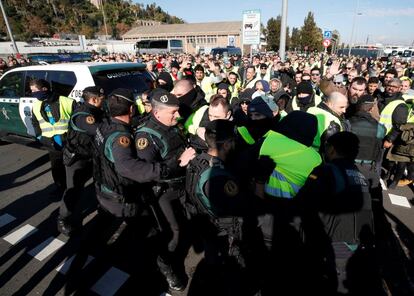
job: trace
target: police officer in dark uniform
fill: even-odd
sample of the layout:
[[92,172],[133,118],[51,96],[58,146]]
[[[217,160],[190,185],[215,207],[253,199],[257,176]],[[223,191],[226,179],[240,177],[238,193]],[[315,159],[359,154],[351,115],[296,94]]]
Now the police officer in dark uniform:
[[[151,100],[152,110],[148,120],[141,126],[137,128],[135,135],[135,144],[138,158],[146,161],[164,165],[169,172],[167,177],[153,178],[146,185],[152,187],[153,193],[158,202],[158,205],[162,212],[158,218],[158,222],[166,242],[165,246],[168,251],[166,256],[170,258],[174,258],[174,267],[179,268],[182,264],[184,259],[179,256],[175,256],[177,247],[180,241],[180,226],[184,219],[180,202],[180,197],[184,195],[185,167],[188,163],[195,155],[194,149],[190,148],[186,148],[187,142],[181,131],[177,126],[177,121],[179,117],[179,102],[175,95],[163,91],[154,91]],[[171,289],[176,290],[183,290],[186,285],[185,274],[177,273],[178,276],[172,281],[166,276]],[[160,268],[163,272],[163,263],[159,259],[158,263]],[[168,271],[163,274],[170,274]]]
[[[371,203],[371,198],[367,181],[354,164],[354,160],[358,154],[358,137],[350,132],[338,132],[327,139],[325,150],[325,157],[326,163],[315,168],[309,176],[308,180],[293,200],[297,203],[302,220],[302,227],[306,245],[308,249],[307,257],[310,270],[308,279],[311,286],[306,287],[308,294],[311,289],[316,289],[319,295],[336,295],[337,290],[344,292],[343,280],[347,277],[351,278],[350,274],[346,275],[345,270],[346,264],[356,250],[367,251],[373,249],[373,221]],[[375,268],[375,262],[366,266],[359,266],[368,270],[359,284],[369,286],[374,283],[370,280],[376,276],[371,268]],[[382,295],[365,291],[365,293],[355,293],[359,295],[368,294]],[[349,288],[357,283],[348,282]],[[359,291],[348,291],[352,294]]]
[[97,124],[101,123],[104,112],[102,108],[104,97],[103,89],[96,86],[85,88],[82,95],[84,102],[76,107],[70,119],[66,145],[63,150],[63,160],[66,170],[66,181],[67,187],[62,197],[58,221],[58,230],[62,233],[68,236],[78,227],[82,224],[81,221],[77,221],[73,216],[74,211],[79,202],[81,196],[81,192],[87,180],[92,177],[92,154],[93,150],[92,143],[96,130]]
[[151,162],[160,163],[165,163],[175,174],[166,179],[158,180],[154,179],[154,193],[158,197],[159,203],[171,230],[171,238],[168,245],[168,249],[172,252],[175,251],[179,241],[179,223],[176,216],[181,209],[176,207],[179,205],[179,199],[184,193],[185,166],[188,162],[183,162],[179,155],[196,155],[193,148],[186,149],[187,143],[186,139],[177,126],[177,121],[179,117],[179,101],[176,96],[163,90],[154,92],[151,100],[152,108],[151,114],[149,120],[137,129],[135,136],[135,141],[138,158]]
[[[187,168],[186,181],[187,197],[185,207],[197,234],[203,238],[205,254],[206,274],[208,285],[202,287],[194,294],[201,295],[219,295],[224,289],[230,293],[224,295],[248,295],[245,290],[247,282],[239,279],[235,275],[245,263],[243,249],[241,245],[243,217],[249,215],[256,215],[254,199],[249,197],[248,191],[241,185],[238,179],[229,169],[226,164],[230,155],[234,151],[237,136],[234,125],[231,121],[219,119],[208,123],[205,134],[206,141],[208,145],[208,151],[202,153],[192,160]],[[250,285],[253,278],[248,278]]]
[[[114,216],[123,218],[127,220],[131,217],[135,217],[148,210],[148,205],[144,196],[147,192],[145,183],[152,181],[158,181],[162,178],[169,179],[174,172],[164,164],[157,162],[151,162],[137,158],[137,154],[132,133],[131,120],[136,109],[133,95],[130,90],[121,88],[113,91],[108,97],[108,107],[110,118],[104,120],[97,130],[94,143],[97,150],[97,156],[94,160],[94,168],[95,186],[101,210]],[[166,278],[170,287],[175,290],[183,289],[182,279],[178,278],[172,269],[166,254],[158,244],[159,256],[157,262],[161,271]]]
[[386,131],[385,127],[376,120],[372,115],[372,113],[377,103],[376,99],[369,95],[363,95],[358,101],[355,106],[356,113],[349,119],[351,126],[351,131],[356,134],[359,140],[359,149],[357,157],[355,160],[356,165],[360,171],[368,181],[371,195],[373,201],[374,213],[375,215],[382,207],[382,190],[380,184],[380,173],[381,167],[383,138],[385,137]]

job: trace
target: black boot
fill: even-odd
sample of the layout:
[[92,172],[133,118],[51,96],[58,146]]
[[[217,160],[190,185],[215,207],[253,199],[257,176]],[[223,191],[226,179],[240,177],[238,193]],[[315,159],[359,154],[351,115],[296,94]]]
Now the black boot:
[[57,220],[57,225],[58,231],[66,236],[70,237],[71,236],[78,230],[79,230],[79,227],[76,227],[70,220],[72,219],[61,217],[63,216],[59,216]]
[[160,271],[165,277],[171,290],[178,291],[182,291],[186,288],[187,280],[182,277],[178,276],[176,272],[174,272],[172,267],[168,264],[159,256],[158,255],[157,262]]

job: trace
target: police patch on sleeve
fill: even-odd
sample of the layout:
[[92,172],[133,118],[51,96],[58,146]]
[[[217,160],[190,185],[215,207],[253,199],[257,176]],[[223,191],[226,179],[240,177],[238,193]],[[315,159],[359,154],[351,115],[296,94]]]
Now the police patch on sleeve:
[[236,196],[239,192],[239,190],[238,186],[234,181],[230,180],[226,182],[224,186],[224,190],[225,194],[231,197],[232,197]]
[[120,138],[119,136],[118,143],[121,147],[127,148],[128,146],[129,148],[130,142],[130,138],[129,138],[126,136],[121,136]]
[[86,117],[86,122],[91,125],[95,123],[95,118],[92,116],[90,115]]
[[136,147],[138,150],[142,150],[146,148],[149,144],[149,142],[147,138],[140,138],[136,140]]

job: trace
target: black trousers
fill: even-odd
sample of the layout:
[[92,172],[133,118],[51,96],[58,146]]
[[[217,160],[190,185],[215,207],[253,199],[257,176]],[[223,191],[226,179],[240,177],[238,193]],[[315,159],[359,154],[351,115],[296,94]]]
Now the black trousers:
[[64,190],[66,187],[66,178],[65,167],[63,163],[63,155],[62,151],[56,150],[49,150],[49,156],[51,164],[52,177],[54,181],[54,182],[59,188]]
[[403,178],[405,171],[406,168],[407,170],[407,179],[410,180],[414,180],[414,162],[397,162],[395,166],[395,172],[393,182],[397,182],[399,181]]
[[65,219],[71,218],[75,210],[80,201],[82,191],[86,182],[92,177],[92,162],[88,160],[79,160],[74,162],[71,166],[66,166],[66,182],[67,186],[65,191],[62,197],[60,208],[60,216]]

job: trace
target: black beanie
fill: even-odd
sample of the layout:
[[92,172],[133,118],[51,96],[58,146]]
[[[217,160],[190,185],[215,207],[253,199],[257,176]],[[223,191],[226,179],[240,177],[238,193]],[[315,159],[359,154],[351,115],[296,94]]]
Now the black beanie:
[[313,89],[311,83],[306,81],[301,81],[297,86],[297,94],[304,93],[309,94],[309,95],[313,94]]

